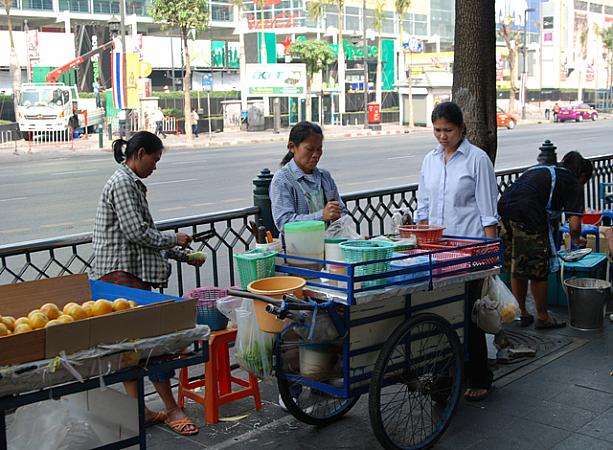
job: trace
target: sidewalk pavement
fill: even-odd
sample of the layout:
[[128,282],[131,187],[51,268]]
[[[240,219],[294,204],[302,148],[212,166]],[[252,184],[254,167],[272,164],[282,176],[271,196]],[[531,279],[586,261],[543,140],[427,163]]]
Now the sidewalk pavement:
[[[509,325],[512,331],[539,340],[560,344],[556,350],[537,356],[526,365],[508,370],[495,381],[496,388],[488,399],[478,403],[460,402],[449,428],[434,448],[454,450],[545,449],[565,450],[576,449],[613,449],[613,379],[610,375],[613,365],[613,325],[607,319],[602,330],[587,332],[574,330],[569,327],[559,330],[536,331],[532,328],[521,329],[517,323]],[[215,425],[204,425],[202,406],[190,402],[186,406],[186,413],[201,427],[199,435],[188,437],[178,436],[162,425],[150,428],[147,434],[148,448],[155,450],[179,448],[186,449],[230,449],[246,450],[255,448],[278,449],[372,449],[380,447],[372,432],[368,412],[368,397],[364,396],[344,418],[326,427],[318,428],[300,422],[280,408],[275,383],[261,382],[263,409],[255,411],[252,398],[239,400],[221,407],[222,421]],[[552,307],[559,318],[565,318],[566,308]],[[161,406],[159,402],[153,402],[150,406],[155,409]]]
[[[289,129],[286,128],[275,134],[272,130],[250,132],[246,131],[239,131],[212,133],[209,137],[208,133],[201,132],[198,138],[193,138],[193,143],[188,143],[184,135],[178,135],[168,134],[164,142],[166,149],[187,149],[220,148],[235,146],[257,145],[267,143],[287,143]],[[37,142],[31,144],[23,140],[0,143],[0,155],[14,155],[85,154],[96,154],[111,151],[111,142],[105,132],[102,147],[99,144],[99,136],[95,134],[84,136],[70,142],[43,143]],[[402,126],[397,123],[384,123],[380,130],[365,129],[361,126],[349,126],[327,125],[323,127],[324,135],[326,140],[335,140],[376,136],[386,136],[421,133],[431,133],[431,127],[417,126],[410,130],[408,126]],[[537,117],[531,117],[525,121],[520,121],[519,126],[542,123]]]

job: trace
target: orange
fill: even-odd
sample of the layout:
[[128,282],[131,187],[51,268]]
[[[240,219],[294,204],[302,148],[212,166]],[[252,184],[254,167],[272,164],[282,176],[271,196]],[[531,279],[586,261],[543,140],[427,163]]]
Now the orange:
[[30,311],[27,316],[30,319],[32,315],[43,312],[39,309],[35,309],[31,311]]
[[27,332],[32,331],[32,329],[29,325],[24,323],[20,323],[15,326],[15,329],[14,334],[18,334]]
[[111,313],[113,312],[113,305],[109,300],[103,299],[99,299],[94,302],[93,312],[94,316],[98,316]]
[[50,320],[57,319],[60,315],[61,314],[58,307],[55,304],[51,303],[47,303],[43,305],[40,309]]
[[128,301],[126,299],[122,298],[118,298],[112,303],[113,311],[120,311],[130,309],[130,305]]
[[133,300],[129,300],[128,303],[129,303],[131,308],[135,308],[138,307],[138,303],[137,302]]
[[48,319],[46,315],[41,312],[31,314],[30,319],[31,326],[33,329],[37,329],[44,328],[49,320]]
[[7,326],[2,323],[0,323],[0,337],[9,335],[10,334],[10,330],[7,327]]
[[74,321],[74,319],[69,315],[63,314],[59,316],[57,320],[61,321],[63,323],[69,323]]
[[89,306],[93,308],[94,302],[95,301],[90,300],[85,302],[84,303],[83,301],[82,306],[86,307],[84,306]]
[[52,326],[60,325],[64,324],[64,322],[58,319],[54,319],[52,320],[51,320],[46,324],[45,328],[48,328]]
[[93,302],[86,302],[81,305],[81,306],[86,315],[87,318],[92,317],[93,317]]
[[30,320],[28,318],[24,317],[19,317],[21,318],[16,319],[14,324],[14,328],[16,329],[18,325],[24,324],[31,328]]
[[67,312],[68,308],[69,308],[73,305],[77,305],[77,303],[73,302],[69,302],[64,306],[62,311],[64,314],[68,314]]
[[15,326],[15,318],[11,316],[3,316],[0,320],[8,329],[9,331],[13,331]]
[[72,304],[69,308],[68,307],[65,313],[70,316],[75,320],[79,320],[87,318],[87,316],[86,312],[81,305],[76,304]]

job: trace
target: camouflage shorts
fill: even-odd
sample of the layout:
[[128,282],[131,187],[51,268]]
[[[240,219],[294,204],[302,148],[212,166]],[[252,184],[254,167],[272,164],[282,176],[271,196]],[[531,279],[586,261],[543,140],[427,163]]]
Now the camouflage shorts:
[[535,232],[527,230],[523,225],[513,221],[503,220],[501,230],[501,237],[504,243],[505,263],[505,270],[511,273],[514,278],[527,279],[541,281],[547,280],[549,269],[549,259],[551,252],[549,238],[547,234]]

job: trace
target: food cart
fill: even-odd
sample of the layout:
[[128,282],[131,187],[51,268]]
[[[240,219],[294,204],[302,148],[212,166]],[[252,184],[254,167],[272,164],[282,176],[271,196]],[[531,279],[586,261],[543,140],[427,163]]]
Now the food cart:
[[[429,449],[441,436],[449,424],[460,398],[463,380],[463,363],[467,350],[464,340],[471,314],[467,309],[472,296],[480,295],[481,279],[498,274],[502,259],[499,239],[471,239],[470,243],[456,240],[454,248],[410,250],[400,256],[349,263],[320,260],[283,254],[284,263],[276,268],[277,272],[307,279],[301,295],[287,294],[282,298],[231,290],[230,295],[253,299],[285,324],[277,334],[273,363],[280,395],[288,411],[302,422],[317,426],[326,425],[347,413],[363,394],[369,393],[369,414],[374,433],[383,447],[389,449]],[[390,262],[420,258],[420,263],[389,271]],[[346,269],[346,274],[317,271],[324,265],[340,265]],[[330,339],[330,328],[334,329],[334,338]],[[368,269],[379,264],[379,270]]]

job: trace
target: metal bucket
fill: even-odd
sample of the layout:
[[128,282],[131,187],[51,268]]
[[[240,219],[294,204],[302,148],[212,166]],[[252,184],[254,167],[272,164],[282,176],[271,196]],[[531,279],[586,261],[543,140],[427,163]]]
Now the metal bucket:
[[592,278],[572,278],[563,281],[567,291],[569,317],[571,327],[580,330],[593,330],[602,328],[605,312],[606,304],[610,296],[611,284],[604,280]]

